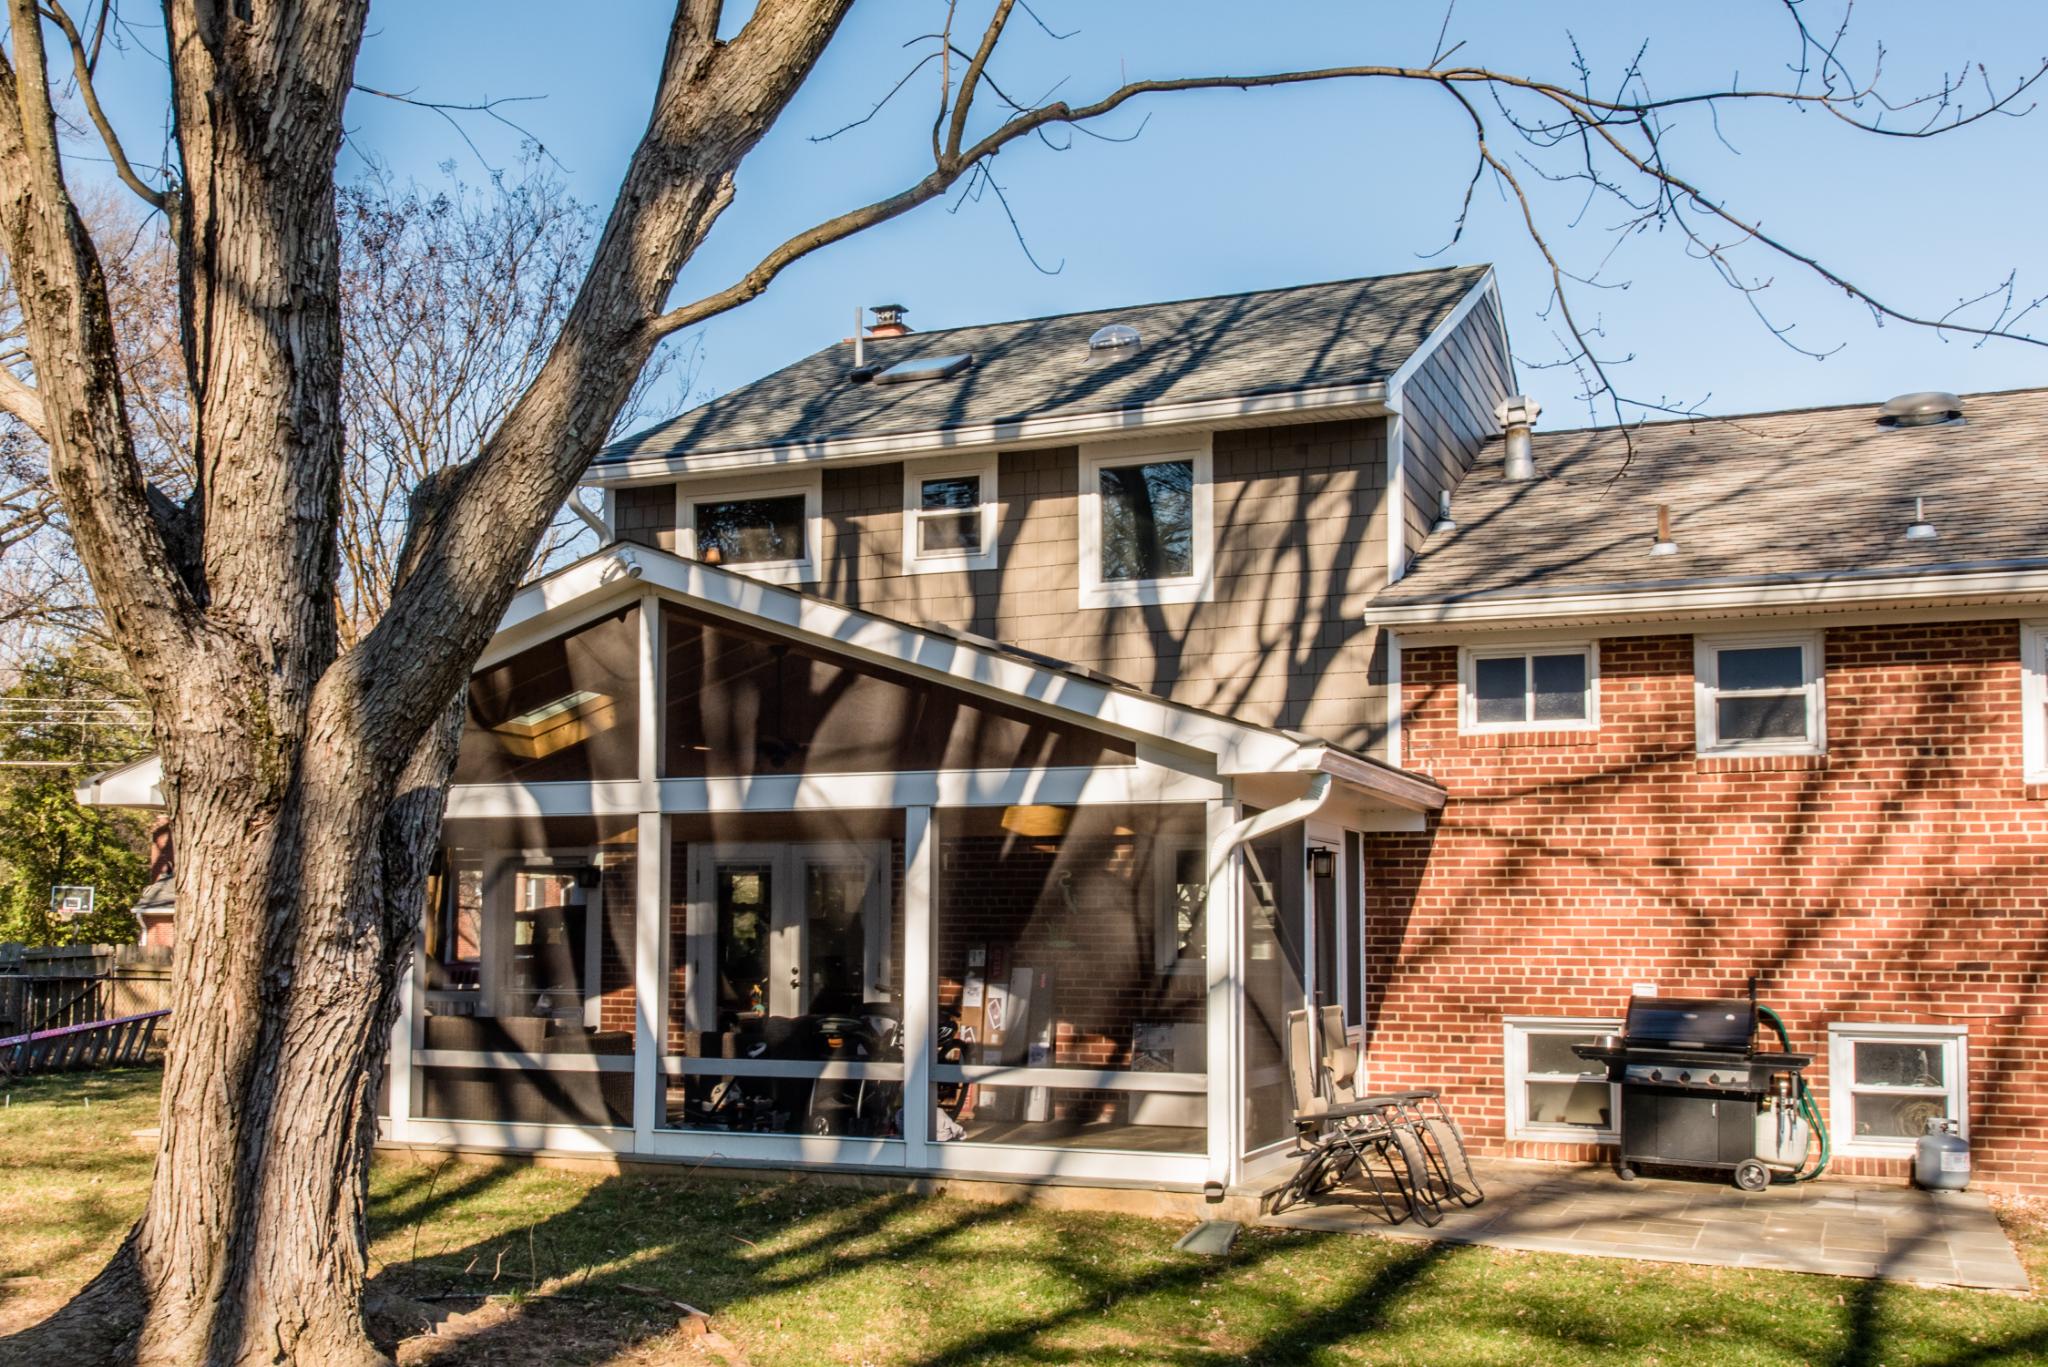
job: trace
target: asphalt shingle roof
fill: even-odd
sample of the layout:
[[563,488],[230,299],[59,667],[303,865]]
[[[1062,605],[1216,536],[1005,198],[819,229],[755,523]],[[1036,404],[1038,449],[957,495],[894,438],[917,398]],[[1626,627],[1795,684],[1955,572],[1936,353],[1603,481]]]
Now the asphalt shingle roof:
[[[607,447],[597,462],[743,450],[846,436],[889,436],[1063,414],[1105,413],[1153,404],[1239,397],[1367,382],[1390,377],[1487,272],[1485,266],[1468,266],[1191,300],[1103,309],[1074,314],[869,339],[867,362],[889,365],[908,358],[972,352],[974,367],[947,380],[893,385],[848,383],[852,347],[837,343],[762,379]],[[1138,356],[1095,368],[1085,364],[1090,334],[1112,321],[1132,324],[1143,334]]]
[[[1538,433],[1533,446],[1539,477],[1522,483],[1503,480],[1501,443],[1491,442],[1453,499],[1457,530],[1429,535],[1406,577],[1374,598],[1378,607],[1598,589],[1649,590],[1702,581],[1761,582],[1819,575],[1906,572],[2048,562],[2048,388],[1966,396],[1964,423],[1891,430],[1875,424],[1879,403],[1708,420],[1666,422],[1636,427],[1632,457],[1618,428]],[[1650,557],[1658,504],[1669,506],[1677,555]],[[1918,495],[1939,534],[1932,542],[1903,539]]]

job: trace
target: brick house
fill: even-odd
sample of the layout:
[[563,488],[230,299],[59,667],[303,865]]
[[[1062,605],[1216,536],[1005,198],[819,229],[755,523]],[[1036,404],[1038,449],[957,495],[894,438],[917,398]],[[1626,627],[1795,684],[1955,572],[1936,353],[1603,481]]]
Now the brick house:
[[[1969,396],[1958,419],[1898,426],[1876,404],[1635,429],[1536,436],[1530,478],[1508,479],[1498,444],[1480,459],[1402,580],[1376,597],[1367,618],[1396,633],[1401,662],[1401,763],[1444,784],[1451,798],[1426,833],[1373,837],[1366,853],[1369,1038],[1376,1074],[1433,1078],[1457,1089],[1498,1152],[1593,1160],[1612,1131],[1608,1084],[1575,1078],[1566,1044],[1613,1027],[1637,983],[1674,995],[1737,994],[1750,974],[1818,1062],[1812,1076],[1834,1133],[1837,1171],[1899,1176],[1927,1114],[1962,1116],[1983,1177],[2014,1186],[2048,1187],[2048,801],[2042,617],[2048,568],[2037,514],[2048,392]],[[1653,555],[1660,505],[1667,509],[1672,552]]]
[[[1729,425],[1641,428],[1624,462],[1611,432],[1538,437],[1534,479],[1506,479],[1499,430],[1515,383],[1492,272],[1458,268],[920,334],[889,309],[878,327],[607,449],[588,478],[604,495],[600,550],[521,589],[475,675],[436,889],[386,1071],[385,1133],[410,1144],[1215,1191],[1256,1189],[1288,1158],[1287,1015],[1313,1000],[1338,1009],[1376,1084],[1438,1083],[1486,1148],[1560,1158],[1596,1158],[1612,1098],[1556,1061],[1637,989],[1736,991],[1753,971],[1808,1047],[1913,1071],[1908,1084],[1841,1091],[1867,1122],[1904,1126],[1930,1107],[1966,1113],[1990,1174],[2037,1184],[2025,1098],[2041,1093],[2027,863],[2034,808],[2016,768],[2022,725],[2020,630],[2048,588],[2004,499],[2047,404],[2030,395],[1970,398],[1967,422],[1887,432],[1864,410]],[[1940,538],[1904,543],[1899,508],[1917,492]],[[1676,552],[1646,554],[1656,504],[1669,506]],[[1879,1133],[1844,1163],[1895,1165]],[[1771,466],[1801,462],[1799,507]],[[1702,748],[1695,714],[1728,734]]]

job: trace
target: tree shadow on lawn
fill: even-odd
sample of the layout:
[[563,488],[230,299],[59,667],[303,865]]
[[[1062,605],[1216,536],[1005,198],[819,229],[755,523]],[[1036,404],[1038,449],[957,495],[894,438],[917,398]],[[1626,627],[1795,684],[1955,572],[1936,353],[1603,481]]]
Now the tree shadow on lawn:
[[[1224,1260],[1173,1252],[1178,1225],[782,1180],[624,1175],[604,1179],[538,1219],[500,1219],[505,1211],[550,1206],[546,1182],[495,1168],[426,1180],[412,1174],[380,1192],[374,1216],[385,1253],[371,1289],[409,1314],[400,1360],[408,1366],[666,1361],[689,1356],[685,1302],[762,1364],[886,1361],[917,1367],[1118,1361],[1194,1364],[1428,1357],[1441,1361],[1784,1361],[1859,1367],[1902,1358],[1893,1311],[1915,1319],[1904,1288],[1760,1272],[1689,1281],[1683,1270],[1306,1232],[1250,1230]],[[1912,1360],[1958,1367],[2014,1360],[2048,1351],[2048,1323],[2027,1313],[1970,1341],[1920,1325],[1915,1337],[1941,1344]],[[474,1238],[467,1228],[482,1214],[491,1232]]]

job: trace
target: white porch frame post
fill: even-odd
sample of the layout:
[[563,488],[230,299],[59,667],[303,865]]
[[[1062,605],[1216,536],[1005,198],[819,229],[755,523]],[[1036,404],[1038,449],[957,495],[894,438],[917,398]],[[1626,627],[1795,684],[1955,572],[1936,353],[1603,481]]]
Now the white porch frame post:
[[665,928],[668,848],[660,801],[661,672],[659,668],[660,600],[650,593],[639,597],[638,811],[635,846],[636,872],[633,969],[635,1013],[633,1080],[633,1148],[640,1152],[650,1151],[662,1100],[663,1000],[663,932]]
[[935,1047],[936,1013],[934,1009],[936,990],[933,955],[933,897],[935,868],[933,808],[915,805],[904,809],[904,1010],[901,1035],[904,1061],[903,1106],[904,1161],[911,1170],[929,1168],[928,1137],[931,1133],[932,1086],[931,1071]]
[[1209,870],[1205,912],[1207,983],[1207,1140],[1209,1181],[1219,1182],[1227,1189],[1237,1182],[1242,1146],[1239,1141],[1245,1083],[1239,1050],[1243,981],[1237,957],[1242,939],[1240,924],[1242,914],[1240,854],[1235,845],[1216,856],[1219,845],[1241,813],[1226,783],[1225,797],[1206,802],[1206,843],[1213,856]]
[[[386,1064],[390,1081],[387,1138],[399,1141],[407,1140],[412,1111],[414,1039],[419,1002],[420,960],[423,954],[423,927],[414,929],[412,944],[400,969],[396,990],[398,1009],[392,1025]],[[439,908],[430,906],[423,909],[425,915],[435,915]]]

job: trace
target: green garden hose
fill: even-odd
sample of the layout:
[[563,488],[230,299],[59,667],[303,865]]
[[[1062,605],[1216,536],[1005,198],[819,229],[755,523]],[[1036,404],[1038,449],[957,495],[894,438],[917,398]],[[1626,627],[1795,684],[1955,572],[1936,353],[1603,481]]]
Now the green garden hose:
[[[1799,1112],[1806,1118],[1818,1140],[1818,1158],[1810,1172],[1802,1168],[1789,1177],[1791,1182],[1803,1182],[1818,1178],[1825,1170],[1831,1158],[1831,1137],[1820,1109],[1804,1077],[1801,1073],[1796,1080]],[[1792,1049],[1789,1033],[1782,1020],[1772,1008],[1759,1004],[1756,1009],[1778,1034],[1784,1052],[1791,1053]]]

